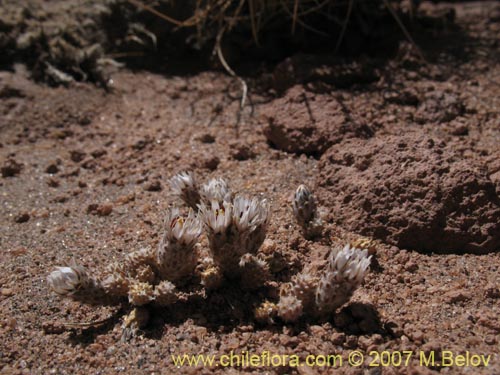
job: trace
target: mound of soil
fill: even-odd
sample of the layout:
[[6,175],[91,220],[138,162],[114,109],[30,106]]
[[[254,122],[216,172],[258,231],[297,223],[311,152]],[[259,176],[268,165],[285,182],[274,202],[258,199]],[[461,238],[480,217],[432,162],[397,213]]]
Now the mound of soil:
[[500,201],[495,185],[484,170],[468,161],[461,160],[441,141],[415,134],[403,136],[390,136],[366,141],[353,139],[331,148],[321,159],[318,181],[323,190],[322,201],[331,208],[334,219],[348,230],[381,239],[398,247],[439,253],[456,252],[486,253],[500,248]]
[[264,133],[269,143],[277,149],[292,153],[303,153],[308,155],[319,156],[325,152],[331,145],[338,143],[345,138],[355,137],[366,138],[373,136],[374,132],[368,125],[355,122],[350,118],[348,113],[341,103],[331,95],[316,94],[309,92],[302,86],[296,86],[287,91],[286,95],[263,108],[262,114],[265,122],[264,127]]

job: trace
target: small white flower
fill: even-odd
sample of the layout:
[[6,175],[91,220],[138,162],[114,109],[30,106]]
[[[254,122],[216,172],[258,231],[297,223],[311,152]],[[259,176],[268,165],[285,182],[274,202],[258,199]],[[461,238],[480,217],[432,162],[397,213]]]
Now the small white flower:
[[368,256],[368,251],[354,248],[348,244],[341,248],[339,247],[332,249],[329,258],[328,271],[331,272],[334,279],[340,281],[345,280],[357,286],[362,282],[368,270],[371,260],[371,256]]
[[86,277],[85,270],[81,267],[56,267],[56,269],[48,276],[47,281],[51,289],[55,292],[60,295],[70,295],[76,292],[80,287],[84,278]]
[[259,227],[265,227],[268,221],[269,213],[269,208],[266,201],[255,198],[248,198],[241,196],[237,196],[233,202],[233,218],[234,224],[240,233],[249,231],[253,231]]
[[165,221],[166,230],[163,238],[172,243],[178,243],[188,248],[190,248],[194,246],[199,236],[201,235],[202,229],[201,223],[192,210],[190,210],[188,216],[186,217],[181,216],[178,208],[173,208],[168,211]]
[[200,197],[197,184],[195,180],[193,172],[182,172],[171,178],[170,183],[171,187],[175,194],[179,196],[187,205],[195,209],[200,200]]
[[217,178],[209,180],[209,182],[204,184],[201,189],[201,195],[205,203],[209,204],[213,200],[218,202],[229,201],[231,200],[231,191],[226,180],[222,178]]
[[196,182],[194,176],[192,172],[182,172],[178,174],[171,178],[170,183],[173,190],[180,195],[181,195],[182,191],[188,188],[192,189],[196,187]]
[[207,205],[201,205],[200,210],[202,219],[208,232],[214,234],[224,233],[232,223],[232,213],[233,209],[231,203],[225,201],[221,205],[218,200],[213,200]]

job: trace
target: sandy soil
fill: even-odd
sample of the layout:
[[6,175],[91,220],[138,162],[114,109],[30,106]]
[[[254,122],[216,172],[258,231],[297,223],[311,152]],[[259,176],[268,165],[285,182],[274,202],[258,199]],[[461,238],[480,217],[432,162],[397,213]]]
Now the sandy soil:
[[[209,71],[180,76],[122,69],[113,74],[108,92],[89,83],[72,82],[69,86],[51,87],[35,83],[22,63],[0,72],[0,188],[2,213],[0,235],[0,371],[5,374],[224,373],[468,374],[500,374],[500,351],[500,125],[499,4],[478,2],[453,5],[462,38],[451,32],[447,39],[423,47],[434,59],[423,64],[403,41],[397,54],[389,59],[367,59],[360,62],[297,54],[250,81],[253,107],[246,107],[240,123],[236,122],[240,94],[238,82],[221,72]],[[73,259],[99,273],[109,263],[140,247],[158,245],[165,209],[176,202],[167,179],[182,170],[193,170],[202,181],[219,176],[227,178],[234,190],[264,197],[270,200],[272,215],[267,238],[283,266],[268,286],[250,294],[231,284],[191,304],[151,310],[150,324],[128,341],[121,340],[124,311],[108,307],[91,307],[58,297],[47,289],[46,278],[54,266],[67,264]],[[276,286],[324,255],[330,246],[362,235],[374,237],[378,242],[370,274],[350,302],[324,323],[305,318],[296,324],[255,322],[252,309],[266,299],[276,299]],[[302,360],[309,354],[340,354],[346,360],[340,367],[175,367],[170,355],[195,354],[219,355],[231,352],[297,354]],[[315,193],[327,223],[323,236],[312,241],[304,239],[291,213],[290,200],[297,185],[307,183]],[[491,355],[488,366],[423,366],[419,358],[434,351],[439,364],[441,353]],[[412,350],[413,355],[407,366],[372,367],[376,352]],[[362,367],[349,366],[347,359],[352,350],[359,350],[366,356]],[[111,318],[99,327],[64,328],[64,324],[96,321]],[[438,12],[445,7],[425,4],[424,11]]]

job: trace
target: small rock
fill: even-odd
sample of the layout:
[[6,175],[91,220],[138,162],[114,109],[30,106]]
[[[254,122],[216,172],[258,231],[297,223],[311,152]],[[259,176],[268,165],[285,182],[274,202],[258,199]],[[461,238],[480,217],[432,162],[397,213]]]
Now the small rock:
[[212,171],[216,170],[219,164],[220,164],[220,160],[218,157],[214,156],[203,161],[203,163],[204,167]]
[[13,177],[18,175],[23,167],[22,164],[18,163],[13,159],[7,159],[1,168],[1,171],[2,177]]
[[81,151],[75,150],[74,150],[70,152],[70,157],[72,161],[76,163],[80,162],[86,157],[86,153]]
[[14,295],[15,293],[13,289],[9,288],[2,288],[1,293],[2,296],[9,297]]
[[109,355],[113,355],[115,354],[117,350],[116,346],[113,345],[107,348],[109,349],[106,350],[106,354]]
[[126,233],[125,229],[121,228],[116,229],[113,233],[116,236],[122,236]]
[[87,213],[100,216],[106,216],[110,215],[113,210],[113,206],[110,204],[92,204],[87,207]]
[[11,329],[15,329],[17,325],[17,321],[16,319],[12,317],[5,320],[5,325]]
[[155,180],[147,185],[145,189],[147,191],[153,192],[157,192],[162,190],[162,186],[160,181],[159,180]]
[[27,249],[23,247],[20,247],[15,249],[9,250],[8,249],[7,253],[14,256],[18,256],[26,254],[27,250]]
[[110,215],[113,209],[113,206],[109,204],[103,204],[105,205],[100,205],[97,210],[97,214],[100,216],[106,216]]
[[69,196],[62,194],[63,195],[56,196],[52,201],[56,203],[64,203],[68,201],[69,200]]
[[210,144],[215,142],[215,137],[212,135],[208,133],[204,133],[197,137],[198,140],[203,143]]
[[361,349],[366,351],[367,348],[371,345],[372,345],[372,341],[370,337],[364,336],[360,336],[358,340],[358,344]]
[[132,146],[132,148],[138,151],[143,150],[150,142],[151,144],[151,140],[147,138],[143,139],[141,139],[136,141]]
[[98,158],[102,156],[107,154],[107,151],[104,149],[98,149],[91,152],[91,156],[95,158]]
[[91,353],[96,354],[102,352],[104,349],[102,345],[98,343],[91,343],[87,348]]
[[116,201],[117,204],[123,205],[135,200],[135,193],[131,193],[129,194],[120,196]]
[[49,174],[55,174],[59,172],[59,168],[56,163],[52,163],[46,168],[45,172]]
[[64,129],[57,129],[53,131],[52,131],[50,135],[51,138],[56,139],[65,139],[73,135],[74,134],[73,131],[72,131],[68,129],[62,130]]
[[16,223],[24,223],[28,221],[29,221],[30,217],[29,213],[25,212],[23,212],[21,213],[14,218],[16,219],[14,219]]
[[280,344],[285,347],[290,348],[294,348],[298,346],[300,342],[299,338],[295,336],[281,335],[280,336]]
[[469,300],[471,298],[470,294],[462,290],[454,290],[445,294],[445,301],[448,303],[455,303]]
[[81,165],[84,169],[91,170],[95,170],[97,167],[97,163],[93,160],[95,159],[86,159]]
[[235,350],[239,348],[240,344],[240,342],[238,338],[234,337],[229,337],[225,343],[225,348],[231,350]]
[[467,125],[465,124],[457,124],[450,127],[450,134],[457,136],[465,136],[469,134],[469,129]]
[[325,329],[322,327],[318,325],[312,325],[314,326],[310,326],[309,329],[312,335],[316,337],[322,337],[325,333]]
[[345,333],[340,332],[338,333],[333,333],[330,340],[334,345],[341,345],[345,342],[346,338],[346,337]]
[[404,267],[406,271],[413,273],[414,272],[418,270],[418,265],[417,263],[413,261],[408,261],[410,262],[406,263]]
[[56,188],[60,186],[60,184],[59,180],[58,180],[54,178],[50,178],[47,180],[47,184],[49,187]]
[[354,335],[349,335],[348,337],[347,335],[344,345],[344,347],[348,349],[353,349],[357,347],[358,347],[358,337]]
[[91,122],[91,120],[89,116],[88,116],[85,115],[78,119],[78,123],[82,126],[85,126],[90,124]]
[[487,285],[485,292],[486,297],[491,298],[500,298],[500,290],[498,286],[492,284],[488,284],[490,285]]
[[245,144],[241,144],[236,142],[237,143],[232,143],[230,146],[231,151],[230,152],[232,158],[239,161],[242,161],[254,158],[256,155],[254,151],[253,151],[251,147]]
[[430,341],[422,345],[421,350],[425,353],[427,354],[433,352],[437,353],[441,353],[441,348],[442,350],[441,344],[437,341]]
[[421,344],[423,342],[424,336],[423,332],[421,330],[417,330],[411,333],[410,334],[410,335],[413,341],[417,343],[417,344]]
[[484,342],[488,345],[494,345],[496,343],[496,339],[494,335],[488,335],[484,338]]

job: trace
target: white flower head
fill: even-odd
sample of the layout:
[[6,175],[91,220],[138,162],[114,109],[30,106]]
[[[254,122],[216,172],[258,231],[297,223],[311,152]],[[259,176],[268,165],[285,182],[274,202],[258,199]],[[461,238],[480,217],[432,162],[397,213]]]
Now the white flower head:
[[347,244],[346,246],[333,248],[330,254],[327,267],[319,282],[316,292],[316,304],[317,310],[320,315],[324,315],[330,313],[347,302],[351,297],[356,288],[361,284],[368,270],[371,260],[371,256],[368,256],[368,251],[354,248]]
[[182,172],[171,178],[170,183],[171,187],[175,194],[181,198],[189,207],[195,208],[200,201],[200,197],[197,184],[193,172]]
[[294,215],[301,226],[307,225],[314,218],[316,211],[316,206],[315,201],[313,195],[306,185],[299,185],[294,195],[294,199],[292,205]]
[[172,243],[178,243],[189,248],[194,246],[202,231],[202,226],[200,221],[194,214],[193,210],[190,210],[187,217],[181,216],[178,208],[172,208],[167,213],[165,221],[166,230],[164,236],[165,239]]
[[241,196],[237,196],[233,201],[233,220],[234,224],[240,233],[247,232],[247,231],[252,232],[258,228],[262,228],[264,229],[268,222],[269,216],[269,208],[266,200],[260,200],[257,198],[249,198]]
[[232,214],[233,208],[230,202],[225,201],[221,204],[218,200],[213,200],[207,205],[202,205],[198,208],[200,208],[201,216],[205,226],[208,232],[213,234],[224,233],[232,223]]
[[47,277],[47,281],[51,289],[56,293],[60,295],[69,295],[73,294],[78,291],[81,287],[83,282],[86,280],[87,276],[84,268],[76,266],[77,267],[58,267]]
[[201,191],[201,195],[205,203],[209,203],[214,200],[219,202],[230,201],[231,199],[231,191],[228,184],[226,180],[222,178],[214,178],[209,181],[202,186]]
[[371,260],[371,256],[368,256],[368,251],[354,248],[347,244],[343,248],[339,247],[332,249],[329,257],[328,272],[330,272],[333,279],[339,282],[346,281],[355,285],[356,286],[360,285],[367,273]]
[[196,186],[196,182],[193,173],[184,171],[179,173],[173,177],[171,178],[170,183],[173,190],[180,195],[182,191],[189,188],[194,189]]

